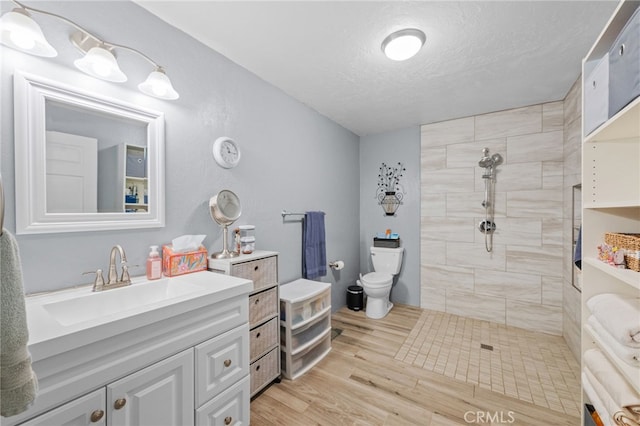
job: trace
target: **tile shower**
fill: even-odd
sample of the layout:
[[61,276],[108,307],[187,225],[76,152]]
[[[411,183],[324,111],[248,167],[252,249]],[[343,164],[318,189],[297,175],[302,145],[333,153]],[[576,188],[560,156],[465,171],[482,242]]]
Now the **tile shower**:
[[[421,129],[421,307],[557,335],[563,335],[563,287],[565,272],[565,168],[565,126],[564,101],[559,101],[425,125]],[[481,204],[484,196],[483,169],[477,165],[485,146],[504,157],[504,163],[498,167],[495,194],[495,221],[497,225],[493,253],[487,253],[484,246],[484,236],[476,227],[484,217],[484,209]]]

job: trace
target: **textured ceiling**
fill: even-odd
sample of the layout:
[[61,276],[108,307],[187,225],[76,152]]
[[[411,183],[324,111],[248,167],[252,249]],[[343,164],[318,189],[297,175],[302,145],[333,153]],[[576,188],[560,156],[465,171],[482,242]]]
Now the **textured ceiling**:
[[[486,1],[482,2],[326,1],[158,1],[138,0],[138,4],[312,108],[359,135],[373,134],[405,127],[562,99],[580,74],[581,61],[618,4],[614,1]],[[416,57],[404,62],[389,61],[381,52],[380,43],[390,32],[406,27],[420,28],[428,35],[425,47]]]

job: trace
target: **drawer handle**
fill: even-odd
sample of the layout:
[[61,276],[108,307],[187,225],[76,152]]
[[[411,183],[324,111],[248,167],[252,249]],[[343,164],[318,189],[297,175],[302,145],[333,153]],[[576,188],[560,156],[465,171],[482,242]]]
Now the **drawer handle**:
[[257,264],[254,268],[254,271],[258,271],[259,267]]
[[229,367],[232,363],[231,359],[226,359],[224,362],[224,366],[227,367]]
[[224,421],[225,425],[228,425],[232,423],[233,419],[231,416],[226,416],[228,417],[225,417]]
[[118,399],[114,402],[114,408],[117,410],[119,410],[123,408],[126,404],[126,399],[122,398]]
[[258,304],[260,299],[258,297],[254,302],[255,306],[256,305]]
[[256,367],[256,371],[259,371],[260,367],[260,365],[257,365]]
[[620,56],[624,55],[625,46],[626,45],[622,44],[619,49],[619,54]]
[[256,335],[256,338],[260,338],[261,333],[259,331]]
[[104,411],[102,410],[96,410],[94,411],[93,411],[90,417],[90,421],[94,423],[98,422],[99,421],[103,418],[104,414]]

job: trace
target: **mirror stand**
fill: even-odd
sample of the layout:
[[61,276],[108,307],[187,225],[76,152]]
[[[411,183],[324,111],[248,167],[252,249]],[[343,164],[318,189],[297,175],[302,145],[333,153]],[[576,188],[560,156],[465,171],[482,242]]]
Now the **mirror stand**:
[[228,225],[224,224],[223,227],[223,251],[214,253],[210,257],[217,259],[221,259],[237,257],[241,254],[237,251],[228,251]]

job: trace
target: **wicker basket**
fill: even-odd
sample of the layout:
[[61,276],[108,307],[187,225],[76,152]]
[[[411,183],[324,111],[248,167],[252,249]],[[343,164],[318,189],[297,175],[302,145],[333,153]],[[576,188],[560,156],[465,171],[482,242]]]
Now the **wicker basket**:
[[640,234],[620,233],[605,233],[605,244],[625,250],[625,263],[627,268],[635,271],[640,272]]

